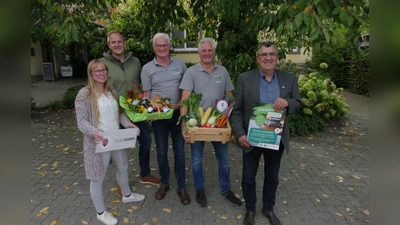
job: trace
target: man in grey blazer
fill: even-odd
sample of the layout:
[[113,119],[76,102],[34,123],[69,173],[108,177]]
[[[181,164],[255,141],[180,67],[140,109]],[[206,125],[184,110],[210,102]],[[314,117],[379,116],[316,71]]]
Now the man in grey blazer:
[[272,225],[280,225],[281,223],[274,213],[273,208],[275,204],[275,198],[279,180],[278,180],[280,164],[284,149],[289,153],[289,127],[288,116],[285,116],[284,125],[279,150],[275,150],[251,146],[247,138],[247,134],[250,117],[253,112],[253,108],[256,104],[265,103],[272,104],[275,111],[286,110],[286,114],[293,114],[299,111],[301,104],[298,82],[295,75],[275,69],[278,59],[278,50],[275,44],[271,42],[264,42],[259,45],[256,59],[260,68],[240,74],[237,81],[236,96],[236,101],[229,120],[238,140],[236,145],[243,150],[243,163],[242,186],[247,212],[244,219],[244,225],[253,225],[256,208],[256,184],[255,179],[257,172],[261,155],[263,155],[265,164],[264,169],[263,199],[263,205],[262,214],[266,216]]

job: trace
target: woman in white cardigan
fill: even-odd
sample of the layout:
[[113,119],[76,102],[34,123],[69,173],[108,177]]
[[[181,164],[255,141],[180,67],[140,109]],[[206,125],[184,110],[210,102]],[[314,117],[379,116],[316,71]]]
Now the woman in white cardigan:
[[[99,153],[95,153],[96,147],[96,143],[103,141],[101,134],[102,131],[117,130],[120,128],[120,124],[126,128],[136,128],[136,125],[131,122],[124,112],[121,113],[118,103],[116,91],[112,87],[108,85],[108,68],[102,61],[95,59],[88,64],[88,85],[80,90],[75,100],[75,105],[78,128],[83,133],[84,137],[83,145],[84,149],[84,161],[86,178],[90,180],[90,194],[97,212],[97,219],[107,225],[115,225],[118,221],[112,214],[106,211],[103,198],[102,185],[107,168],[111,159],[117,170],[116,177],[123,194],[122,203],[143,201],[146,196],[131,192],[128,179],[128,160],[124,149]],[[141,135],[139,129],[137,135]]]

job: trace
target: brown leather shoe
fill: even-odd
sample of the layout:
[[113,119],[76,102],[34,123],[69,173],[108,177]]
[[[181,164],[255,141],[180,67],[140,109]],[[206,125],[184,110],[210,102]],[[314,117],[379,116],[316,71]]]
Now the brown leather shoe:
[[162,184],[156,193],[156,194],[155,198],[158,200],[159,200],[163,199],[166,195],[166,193],[170,188],[170,186],[169,185],[165,186],[162,186]]
[[181,190],[177,189],[177,193],[180,197],[180,200],[183,205],[188,205],[190,202],[190,197],[187,193],[185,189],[183,190]]

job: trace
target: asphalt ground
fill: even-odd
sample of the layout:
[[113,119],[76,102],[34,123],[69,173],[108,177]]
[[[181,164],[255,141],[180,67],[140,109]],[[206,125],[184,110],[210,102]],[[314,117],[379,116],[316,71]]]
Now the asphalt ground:
[[[292,137],[290,154],[283,154],[275,212],[284,225],[298,225],[369,224],[369,98],[344,92],[345,99],[351,108],[351,116],[342,122],[333,124],[326,131],[307,137]],[[83,163],[82,135],[74,122],[76,116],[72,110],[46,119],[31,119],[31,225],[56,224],[103,224],[96,219],[96,213],[89,194],[89,181],[85,179]],[[196,205],[190,161],[190,147],[186,144],[186,154],[187,190],[191,198],[191,203],[185,206],[180,203],[176,190],[176,178],[171,174],[171,188],[164,200],[155,200],[155,194],[158,187],[139,183],[139,172],[137,148],[127,150],[129,162],[129,178],[133,191],[146,195],[146,200],[138,203],[121,203],[115,192],[116,185],[115,170],[113,164],[109,167],[103,184],[104,198],[107,210],[115,214],[120,224],[148,225],[152,224],[171,225],[186,225],[243,224],[243,218],[246,211],[244,205],[236,208],[220,196],[217,172],[218,165],[210,143],[206,143],[203,162],[205,173],[205,193],[208,202],[206,207],[200,207]],[[39,82],[31,84],[31,95],[38,103],[38,107],[45,107],[50,101],[59,100],[69,85],[86,83],[86,79],[79,79],[64,79],[53,82]],[[229,143],[231,159],[231,190],[243,199],[241,188],[242,152],[233,145]],[[258,198],[255,224],[269,224],[268,220],[261,213],[262,204],[263,162],[261,160],[257,178],[257,194]],[[158,176],[155,145],[153,140],[150,165],[153,175]],[[169,153],[171,171],[173,171],[173,158],[172,149]]]

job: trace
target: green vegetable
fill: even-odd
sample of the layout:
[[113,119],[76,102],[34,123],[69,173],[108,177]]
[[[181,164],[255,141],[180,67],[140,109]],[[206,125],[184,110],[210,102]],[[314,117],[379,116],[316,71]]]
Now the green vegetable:
[[190,127],[195,127],[197,123],[197,120],[194,118],[190,118],[187,123]]

